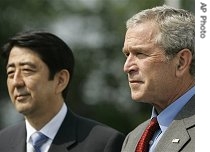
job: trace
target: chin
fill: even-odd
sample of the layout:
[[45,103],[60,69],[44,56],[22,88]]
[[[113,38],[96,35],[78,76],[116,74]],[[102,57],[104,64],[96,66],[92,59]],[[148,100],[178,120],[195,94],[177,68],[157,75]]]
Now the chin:
[[20,113],[24,115],[28,115],[26,114],[29,113],[31,110],[29,106],[25,105],[18,105],[17,107],[16,105],[16,110]]
[[131,96],[134,101],[139,102],[145,102],[146,98],[146,93],[145,95],[144,91],[137,90],[139,91],[136,90],[132,92],[131,90]]
[[141,96],[133,95],[132,94],[132,99],[135,101],[139,102],[141,99],[142,101],[142,97]]

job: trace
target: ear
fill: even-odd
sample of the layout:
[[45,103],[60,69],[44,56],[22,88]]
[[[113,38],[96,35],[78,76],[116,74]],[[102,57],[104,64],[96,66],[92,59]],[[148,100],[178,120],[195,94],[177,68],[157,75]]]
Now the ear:
[[176,76],[179,77],[184,75],[184,73],[188,72],[189,74],[190,65],[192,61],[192,54],[190,50],[188,49],[184,49],[180,51],[177,53],[177,63],[176,72]]
[[64,69],[62,70],[57,73],[56,74],[55,79],[56,77],[56,93],[62,93],[62,92],[66,87],[68,84],[70,78],[70,74],[69,74],[68,70]]

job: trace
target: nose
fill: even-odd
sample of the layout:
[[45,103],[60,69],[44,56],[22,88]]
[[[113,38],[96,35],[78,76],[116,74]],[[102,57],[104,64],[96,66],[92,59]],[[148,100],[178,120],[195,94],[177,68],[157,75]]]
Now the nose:
[[124,66],[123,70],[124,70],[125,73],[129,74],[136,71],[137,70],[137,66],[135,60],[135,56],[131,54],[130,53],[126,60]]
[[24,85],[24,82],[23,77],[20,71],[16,71],[13,78],[13,83],[15,87],[19,87]]

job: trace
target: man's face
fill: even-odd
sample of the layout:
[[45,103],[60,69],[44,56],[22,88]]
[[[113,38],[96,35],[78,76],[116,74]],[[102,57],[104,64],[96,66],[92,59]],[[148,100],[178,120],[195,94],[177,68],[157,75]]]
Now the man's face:
[[159,106],[163,106],[159,102],[163,102],[168,101],[173,91],[173,87],[176,83],[175,78],[175,69],[176,67],[173,60],[167,60],[167,59],[162,48],[158,46],[155,39],[159,31],[156,25],[150,22],[145,22],[147,23],[142,23],[138,25],[127,30],[124,43],[123,52],[126,56],[126,60],[124,66],[124,72],[128,74],[128,79],[131,90],[131,95],[133,100],[141,101],[146,102],[153,104],[160,104]]
[[52,101],[55,96],[55,80],[49,80],[49,70],[47,66],[40,58],[38,54],[29,49],[25,48],[17,47],[13,47],[10,53],[7,66],[7,82],[9,94],[14,105],[17,111],[25,115],[25,116],[42,115],[48,111],[53,107]]

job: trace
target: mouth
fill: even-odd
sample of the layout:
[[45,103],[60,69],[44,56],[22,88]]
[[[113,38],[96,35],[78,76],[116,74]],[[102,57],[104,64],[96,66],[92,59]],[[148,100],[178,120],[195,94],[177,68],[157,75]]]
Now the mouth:
[[140,87],[144,82],[139,80],[129,80],[129,86],[134,89],[135,87],[136,89]]
[[16,95],[15,98],[16,101],[23,101],[30,95],[28,94],[18,94],[20,95]]
[[129,80],[130,85],[131,84],[142,83],[143,83],[143,81],[135,80]]

